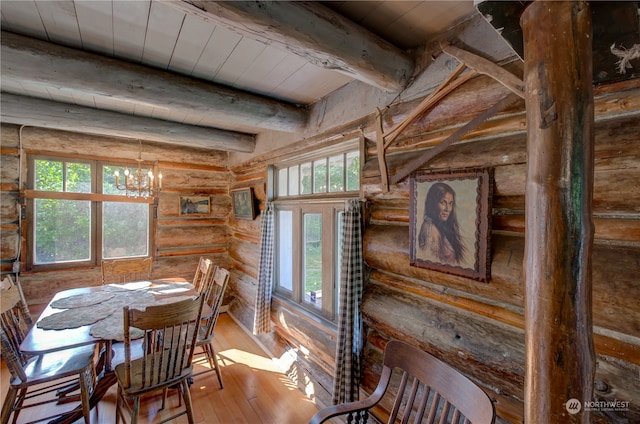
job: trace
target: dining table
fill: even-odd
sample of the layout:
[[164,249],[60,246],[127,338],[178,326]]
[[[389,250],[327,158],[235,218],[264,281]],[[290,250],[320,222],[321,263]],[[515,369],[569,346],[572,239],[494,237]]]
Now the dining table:
[[[124,306],[140,308],[174,302],[198,296],[198,292],[191,283],[181,278],[164,278],[148,281],[142,281],[69,289],[56,293],[27,334],[20,346],[21,351],[30,355],[38,355],[93,344],[102,346],[96,364],[96,385],[90,399],[91,408],[95,407],[106,393],[116,382],[113,344],[124,340],[124,319],[123,310]],[[73,412],[57,419],[52,423],[72,423],[83,416],[79,405]],[[62,392],[59,396],[59,403],[69,400]],[[132,339],[138,338],[137,334],[130,334]]]

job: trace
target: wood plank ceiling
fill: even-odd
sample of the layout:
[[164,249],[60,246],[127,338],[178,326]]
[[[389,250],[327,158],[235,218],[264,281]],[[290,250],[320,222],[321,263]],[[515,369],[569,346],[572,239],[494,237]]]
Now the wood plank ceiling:
[[298,132],[306,125],[306,107],[355,79],[387,91],[399,91],[413,72],[412,49],[426,44],[437,35],[475,13],[472,1],[394,1],[278,2],[219,2],[192,0],[112,0],[2,0],[0,4],[2,33],[2,122],[32,125],[234,151],[251,152],[255,145],[255,135],[267,130]]

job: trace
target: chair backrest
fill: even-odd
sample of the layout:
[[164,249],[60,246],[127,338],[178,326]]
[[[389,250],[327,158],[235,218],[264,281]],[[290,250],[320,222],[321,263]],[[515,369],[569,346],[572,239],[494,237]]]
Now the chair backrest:
[[146,258],[132,258],[108,260],[103,260],[101,268],[102,270],[102,285],[107,284],[122,283],[136,281],[145,281],[151,279],[151,275],[153,262],[153,258],[150,257]]
[[[125,387],[130,387],[132,383],[132,375],[136,376],[135,383],[147,388],[159,387],[180,379],[191,374],[193,353],[196,343],[198,326],[200,321],[204,296],[199,296],[194,300],[190,299],[147,307],[143,310],[126,307],[123,308],[124,317],[125,373]],[[142,357],[132,360],[130,331],[132,327],[143,331],[143,352]]]
[[13,285],[8,288],[2,289],[0,295],[0,323],[2,350],[2,354],[12,375],[18,377],[24,381],[26,377],[23,370],[23,366],[27,363],[29,357],[20,351],[20,345],[26,336],[33,323],[28,307],[24,301],[19,285]]
[[211,260],[203,257],[202,256],[199,260],[198,266],[193,280],[193,284],[196,289],[200,293],[207,289],[207,283],[210,279],[214,271],[214,266]]
[[493,423],[495,419],[495,408],[487,394],[477,385],[452,367],[420,349],[400,341],[390,341],[385,348],[383,369],[380,382],[375,393],[384,385],[384,390],[388,386],[393,369],[401,369],[401,378],[388,422],[393,424],[400,416],[403,422],[414,422],[407,418],[418,415],[423,417],[422,423],[431,424],[440,420],[443,415],[451,417],[447,422],[457,422],[464,417],[464,423]]
[[199,337],[202,341],[208,339],[212,336],[220,311],[226,288],[228,284],[230,274],[228,270],[218,267],[216,267],[211,284],[206,295],[205,301],[211,311],[205,316],[203,316]]
[[0,327],[0,346],[2,350],[2,358],[5,362],[13,378],[18,378],[22,381],[26,381],[27,377],[23,368],[27,361],[26,357],[21,353],[12,340],[10,340],[4,328]]

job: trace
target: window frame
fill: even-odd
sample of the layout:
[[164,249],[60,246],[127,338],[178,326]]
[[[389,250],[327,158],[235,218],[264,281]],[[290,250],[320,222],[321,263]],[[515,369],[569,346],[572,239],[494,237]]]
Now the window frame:
[[[347,200],[361,197],[361,185],[362,152],[356,142],[340,146],[300,156],[294,159],[270,165],[268,174],[270,197],[274,205],[274,274],[273,295],[277,298],[283,300],[297,308],[321,319],[331,325],[337,325],[339,296],[340,254],[341,248],[338,244],[340,237],[340,220]],[[322,307],[318,308],[305,300],[305,293],[303,245],[304,241],[303,222],[305,213],[322,213],[322,270],[334,270],[328,276],[326,272],[322,272]],[[279,215],[280,211],[292,211],[292,217],[292,291],[280,284],[279,231]],[[280,170],[297,166],[298,193],[303,191],[301,181],[303,177],[300,165],[311,164],[311,175],[315,174],[313,163],[324,160],[326,164],[325,180],[326,192],[316,193],[313,178],[310,183],[311,194],[288,194],[291,190],[288,170],[287,181],[282,184]],[[343,191],[330,191],[329,163],[331,159],[340,154],[344,155],[343,168]],[[347,191],[347,155],[357,153],[359,163],[357,185],[358,189]],[[287,186],[287,196],[279,195],[280,185]]]
[[[25,192],[27,223],[25,228],[27,233],[26,266],[28,271],[75,269],[73,268],[94,267],[101,264],[103,253],[103,231],[102,227],[103,215],[103,206],[104,202],[127,203],[143,203],[149,205],[148,242],[148,255],[134,257],[154,257],[155,249],[155,230],[157,201],[152,198],[134,198],[118,194],[103,194],[102,180],[104,182],[103,168],[107,166],[118,167],[131,167],[131,163],[116,160],[104,160],[78,155],[69,156],[54,154],[28,153],[26,158],[27,166],[27,188]],[[91,251],[88,260],[40,264],[35,263],[35,199],[71,200],[90,201],[90,211],[91,223],[90,231],[91,237]],[[37,160],[56,161],[67,163],[84,163],[91,165],[91,192],[44,191],[35,189],[35,165]]]
[[[289,301],[306,310],[333,322],[337,319],[336,311],[340,269],[339,246],[336,245],[340,237],[339,230],[340,213],[344,211],[344,201],[340,200],[315,202],[285,201],[274,202],[275,210],[274,225],[278,226],[278,214],[282,211],[292,211],[292,282],[292,290],[283,287],[280,283],[280,259],[277,254],[274,260],[274,294]],[[305,300],[304,279],[304,214],[320,214],[322,218],[322,262],[323,270],[328,269],[335,271],[331,273],[322,272],[322,304],[321,309]],[[275,249],[277,253],[280,232],[276,229]]]

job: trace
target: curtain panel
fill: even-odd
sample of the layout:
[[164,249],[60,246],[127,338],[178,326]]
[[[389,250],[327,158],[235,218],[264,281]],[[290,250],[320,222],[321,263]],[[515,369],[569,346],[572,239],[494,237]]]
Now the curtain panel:
[[338,327],[338,337],[336,351],[336,364],[333,397],[333,405],[358,400],[358,395],[361,372],[361,361],[363,346],[363,320],[360,310],[363,288],[363,226],[360,200],[354,199],[348,201],[343,216],[341,273]]
[[268,202],[263,213],[261,228],[261,247],[258,270],[259,274],[254,316],[253,331],[254,336],[270,332],[270,311],[273,282],[274,244],[274,208],[272,202]]

